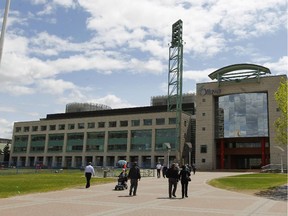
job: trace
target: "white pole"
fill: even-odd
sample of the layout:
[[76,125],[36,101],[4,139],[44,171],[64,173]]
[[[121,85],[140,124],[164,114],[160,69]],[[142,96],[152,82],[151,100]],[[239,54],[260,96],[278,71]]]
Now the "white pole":
[[3,49],[4,43],[4,37],[6,29],[6,25],[8,14],[8,13],[10,6],[10,0],[6,0],[6,5],[4,15],[2,26],[1,34],[0,43],[0,62],[1,64],[2,56]]

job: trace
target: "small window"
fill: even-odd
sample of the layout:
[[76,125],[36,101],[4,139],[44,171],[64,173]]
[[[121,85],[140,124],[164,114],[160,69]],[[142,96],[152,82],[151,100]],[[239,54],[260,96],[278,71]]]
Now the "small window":
[[21,132],[21,127],[16,127],[16,132]]
[[109,127],[116,127],[117,126],[117,122],[115,121],[110,121],[109,123]]
[[128,121],[120,121],[120,126],[123,127],[127,127],[128,125]]
[[280,108],[278,108],[280,107],[276,108],[276,112],[280,112]]
[[98,122],[98,128],[105,128],[105,122]]
[[200,149],[200,153],[207,153],[207,145],[201,145]]
[[156,125],[165,125],[165,118],[156,118]]
[[202,102],[206,102],[206,99],[204,98],[203,97]]
[[75,124],[68,124],[68,129],[71,130],[75,129]]
[[24,127],[24,132],[29,132],[29,126],[25,126],[27,127]]
[[176,124],[176,118],[169,118],[169,124]]
[[132,126],[140,126],[140,120],[132,120],[131,123]]
[[84,129],[85,127],[85,123],[78,123],[78,129]]
[[32,130],[33,132],[38,131],[38,126],[32,126]]
[[206,114],[207,113],[202,113],[202,116],[205,116]]
[[145,126],[149,125],[152,125],[152,119],[144,119],[143,121],[143,125],[147,125]]
[[206,159],[202,158],[201,162],[202,160],[202,163],[204,163],[206,162]]
[[41,131],[46,131],[47,130],[47,126],[45,125],[46,126],[41,126]]
[[50,125],[49,128],[49,130],[56,130],[56,125]]
[[61,124],[59,125],[58,126],[58,130],[65,130],[65,124]]
[[202,127],[202,131],[205,131],[207,129],[204,127]]
[[95,128],[95,123],[93,122],[89,122],[91,123],[88,123],[87,127],[88,125],[88,128]]

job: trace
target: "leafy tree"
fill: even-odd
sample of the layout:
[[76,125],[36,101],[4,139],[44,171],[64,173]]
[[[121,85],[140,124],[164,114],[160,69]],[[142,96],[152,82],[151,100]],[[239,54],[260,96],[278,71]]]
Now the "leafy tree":
[[4,162],[8,162],[9,160],[10,154],[10,150],[9,143],[7,143],[3,149],[4,155]]
[[280,85],[278,89],[275,93],[275,98],[277,102],[279,108],[281,112],[281,114],[280,116],[274,123],[276,130],[276,141],[281,145],[287,145],[287,92],[288,80],[284,78],[283,78],[280,83]]

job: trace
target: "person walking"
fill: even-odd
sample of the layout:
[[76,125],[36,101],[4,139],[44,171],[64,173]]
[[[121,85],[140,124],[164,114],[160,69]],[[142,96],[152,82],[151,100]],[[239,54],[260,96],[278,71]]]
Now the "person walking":
[[138,167],[136,162],[135,161],[129,171],[128,175],[128,179],[130,179],[130,188],[129,195],[132,196],[132,192],[133,192],[133,196],[136,196],[138,185],[138,181],[140,181],[141,177],[140,171],[139,167]]
[[189,168],[187,166],[183,165],[181,168],[183,169],[181,170],[179,175],[181,183],[182,193],[182,199],[185,197],[183,196],[188,197],[188,189],[189,179],[191,182],[190,175],[191,175],[190,172]]
[[166,173],[166,177],[168,178],[168,186],[169,198],[176,197],[176,194],[177,186],[179,178],[179,174],[178,174],[179,172],[177,167],[175,163],[173,163],[169,169],[168,169]]
[[160,162],[158,162],[156,166],[157,172],[157,178],[160,178],[161,174],[161,170],[162,166]]
[[91,162],[88,162],[88,164],[85,168],[86,185],[86,188],[89,188],[90,186],[90,182],[92,175],[95,176],[95,171],[93,167]]
[[163,165],[162,170],[162,174],[164,179],[166,176],[167,169],[168,169],[166,165]]

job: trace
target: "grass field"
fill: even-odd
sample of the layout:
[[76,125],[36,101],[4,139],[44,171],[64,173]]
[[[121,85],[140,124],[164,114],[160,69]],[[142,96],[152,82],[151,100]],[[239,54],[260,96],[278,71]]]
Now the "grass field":
[[[43,192],[67,189],[67,188],[71,188],[79,186],[85,187],[86,181],[83,172],[77,171],[72,172],[52,173],[36,173],[26,174],[8,175],[4,175],[0,176],[0,198],[5,198],[13,196],[31,193],[39,192]],[[115,182],[115,178],[91,178],[91,185],[107,183],[111,182]]]
[[209,181],[209,184],[216,187],[229,190],[238,191],[253,191],[251,192],[260,191],[264,191],[279,186],[286,184],[287,184],[287,174],[264,173],[263,173],[259,173],[255,174],[249,174],[233,176],[220,178]]

